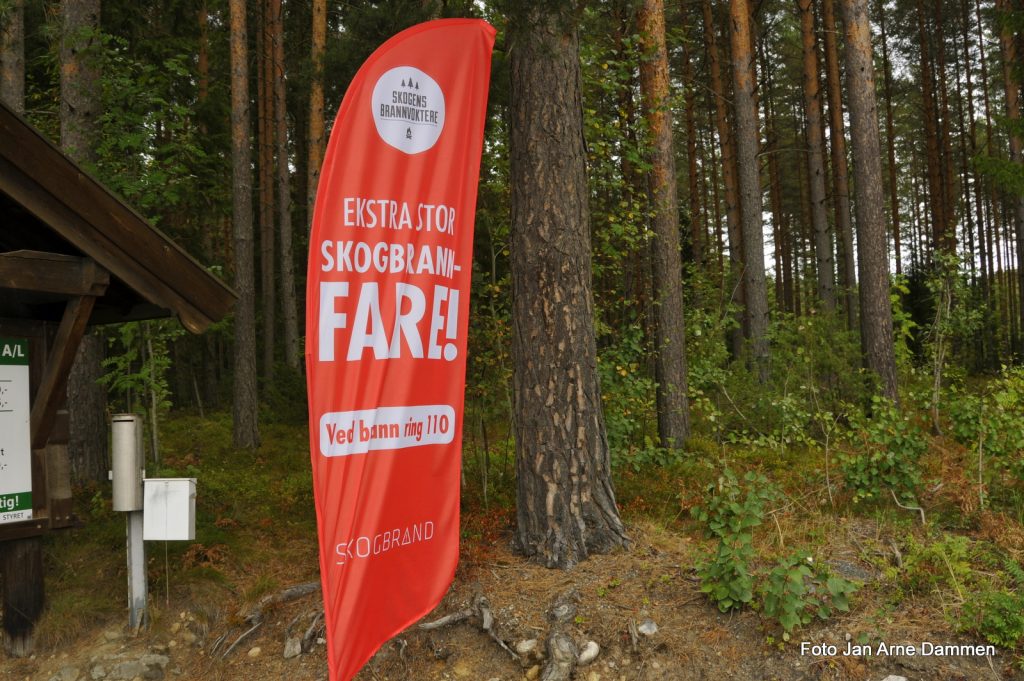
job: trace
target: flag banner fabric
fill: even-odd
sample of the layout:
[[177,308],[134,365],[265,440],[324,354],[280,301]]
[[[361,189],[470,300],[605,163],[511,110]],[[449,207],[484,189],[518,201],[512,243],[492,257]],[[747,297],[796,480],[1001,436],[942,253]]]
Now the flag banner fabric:
[[365,62],[347,90],[332,130],[317,191],[308,262],[306,345],[310,440],[331,681],[352,678],[382,644],[430,611],[440,601],[454,577],[458,557],[460,469],[473,230],[494,29],[481,19],[446,19],[419,24],[392,37]]

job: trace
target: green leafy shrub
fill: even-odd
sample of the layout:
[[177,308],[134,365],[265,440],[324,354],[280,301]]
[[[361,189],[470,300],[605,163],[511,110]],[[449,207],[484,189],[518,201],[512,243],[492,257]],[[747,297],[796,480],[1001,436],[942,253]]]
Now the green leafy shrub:
[[893,402],[875,396],[872,400],[873,417],[866,419],[859,419],[854,422],[856,452],[839,455],[839,460],[846,486],[853,492],[855,501],[883,499],[890,491],[903,500],[913,500],[920,481],[921,473],[916,461],[928,450],[924,433],[907,417],[902,415]]
[[973,592],[964,605],[959,627],[961,631],[978,635],[993,644],[1008,649],[1014,649],[1024,642],[1024,595],[1006,590]]
[[986,459],[994,459],[1002,470],[1008,471],[1019,480],[1024,480],[1024,403],[1024,367],[1004,368],[1003,375],[992,383],[988,392],[980,396],[955,389],[948,398],[947,412],[951,422],[951,431],[957,441],[978,451],[979,446]]
[[934,541],[921,543],[910,536],[904,562],[906,584],[912,590],[919,593],[929,593],[936,590],[953,591],[962,599],[967,590],[967,586],[972,577],[972,544],[970,538],[963,536],[947,534]]
[[794,628],[807,624],[815,617],[824,620],[829,618],[834,611],[848,612],[849,608],[849,598],[856,590],[856,585],[842,577],[829,575],[825,569],[815,567],[807,551],[798,551],[781,560],[768,575],[760,590],[764,614],[775,619],[783,628],[786,640]]
[[719,539],[717,549],[708,561],[701,562],[697,567],[702,592],[707,593],[723,612],[739,607],[752,601],[754,584],[749,565],[753,557],[752,530],[763,522],[767,504],[778,497],[778,490],[762,475],[751,470],[741,480],[729,469],[725,469],[716,484],[709,489],[710,497],[706,505],[692,508],[691,516],[704,523],[709,534]]

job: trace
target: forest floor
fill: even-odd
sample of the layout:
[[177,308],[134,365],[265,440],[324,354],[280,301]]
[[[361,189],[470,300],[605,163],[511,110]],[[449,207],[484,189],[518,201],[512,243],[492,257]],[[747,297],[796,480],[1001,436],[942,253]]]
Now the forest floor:
[[[704,465],[618,471],[619,498],[632,542],[630,549],[590,558],[569,571],[546,570],[511,552],[512,493],[497,452],[491,460],[491,493],[486,506],[471,482],[464,491],[462,545],[455,583],[427,622],[471,606],[482,595],[490,605],[496,636],[512,648],[534,639],[542,651],[548,628],[546,613],[554,600],[571,590],[579,607],[569,631],[581,648],[590,640],[601,648],[595,662],[577,669],[574,679],[589,681],[736,679],[741,681],[823,679],[881,681],[892,675],[910,680],[1022,680],[1020,650],[998,649],[995,655],[878,655],[879,646],[985,644],[955,625],[971,582],[951,548],[948,580],[939,569],[925,568],[926,546],[952,546],[953,536],[1018,559],[1024,555],[1024,532],[1019,515],[964,509],[971,492],[949,483],[921,504],[928,509],[949,506],[923,527],[915,514],[885,503],[854,514],[848,501],[832,500],[818,478],[801,480],[808,470],[785,460],[777,462],[776,474],[790,467],[793,486],[808,491],[788,497],[754,533],[758,567],[767,567],[775,556],[804,546],[816,560],[859,585],[850,610],[796,629],[787,642],[778,623],[752,608],[722,614],[701,591],[695,567],[714,547],[688,515],[715,469]],[[127,631],[123,519],[110,511],[107,490],[85,490],[77,495],[85,527],[47,538],[48,608],[38,629],[37,655],[27,659],[0,658],[0,679],[15,681],[111,681],[139,679],[320,681],[327,678],[325,651],[318,626],[319,591],[278,603],[267,603],[293,585],[317,581],[315,521],[310,497],[305,430],[275,425],[264,430],[264,444],[254,456],[229,451],[230,425],[226,417],[205,420],[189,417],[168,423],[161,474],[194,475],[199,479],[198,537],[194,543],[149,543],[150,625],[137,634]],[[385,645],[357,677],[358,681],[454,679],[515,681],[538,678],[544,663],[534,651],[516,660],[482,629],[476,617],[428,631],[413,627]],[[310,651],[285,659],[286,642],[310,632]],[[243,638],[250,627],[245,617],[262,607],[262,625]],[[467,444],[467,479],[472,480],[477,453]],[[847,644],[873,649],[875,655],[846,654]]]

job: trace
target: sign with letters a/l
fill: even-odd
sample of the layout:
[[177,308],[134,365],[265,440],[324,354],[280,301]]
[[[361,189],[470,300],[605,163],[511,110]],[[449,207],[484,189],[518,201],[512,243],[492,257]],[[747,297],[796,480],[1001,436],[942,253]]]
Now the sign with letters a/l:
[[32,487],[31,464],[29,377],[28,340],[23,339],[0,338],[0,524],[32,519]]

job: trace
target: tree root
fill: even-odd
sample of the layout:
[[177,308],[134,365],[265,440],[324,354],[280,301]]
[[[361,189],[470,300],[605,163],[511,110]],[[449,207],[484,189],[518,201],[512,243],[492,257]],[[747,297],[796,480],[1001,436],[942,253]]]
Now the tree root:
[[579,651],[575,642],[564,630],[573,621],[577,612],[578,594],[575,589],[569,589],[555,599],[548,613],[548,618],[551,626],[546,643],[547,662],[540,677],[540,681],[569,681],[574,673],[579,655]]
[[519,655],[513,650],[508,645],[495,631],[493,614],[490,609],[489,603],[486,597],[478,594],[474,599],[472,606],[430,622],[422,623],[417,627],[422,630],[429,631],[461,622],[475,616],[479,618],[481,630],[485,632],[505,651],[516,661],[520,660]]
[[[241,633],[220,657],[226,658],[246,639],[254,633],[263,623],[265,614],[264,610],[269,606],[285,603],[317,592],[321,586],[320,581],[295,585],[287,588],[280,592],[266,596],[259,601],[255,608],[247,613],[239,613],[248,629]],[[230,630],[219,637],[211,647],[211,653],[216,653],[223,643],[227,641],[231,632]],[[307,638],[311,636],[310,630],[315,633],[316,629],[312,625],[306,633]],[[318,617],[314,619],[314,625],[323,617],[322,610]],[[303,651],[308,650],[306,638],[304,638],[303,643]],[[292,622],[289,628],[297,622],[298,618]]]

